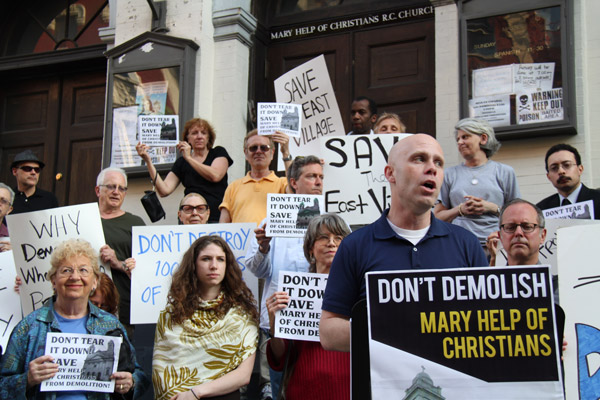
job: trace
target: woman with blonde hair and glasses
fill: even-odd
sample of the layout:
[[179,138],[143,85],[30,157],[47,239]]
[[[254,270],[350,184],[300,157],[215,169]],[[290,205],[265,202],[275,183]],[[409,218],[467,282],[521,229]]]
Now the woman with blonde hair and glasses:
[[136,362],[135,351],[126,333],[125,329],[115,316],[93,305],[90,300],[90,293],[97,288],[100,271],[98,265],[98,255],[86,240],[70,239],[57,246],[53,251],[48,278],[54,288],[55,294],[43,307],[29,314],[13,330],[5,353],[2,359],[0,377],[0,398],[5,399],[22,397],[50,400],[65,398],[74,399],[112,399],[112,394],[80,391],[58,392],[40,392],[40,384],[59,373],[59,366],[54,357],[45,353],[47,333],[54,332],[118,336],[122,338],[117,371],[110,375],[110,379],[115,381],[115,394],[139,397],[144,392],[149,382],[141,367]]

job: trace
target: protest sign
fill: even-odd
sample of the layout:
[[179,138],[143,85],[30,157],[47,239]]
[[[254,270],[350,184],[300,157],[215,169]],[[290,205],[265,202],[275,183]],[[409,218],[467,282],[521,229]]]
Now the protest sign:
[[529,92],[521,92],[516,94],[517,120],[517,124],[525,124],[561,120],[564,118],[563,97],[563,92],[562,88],[548,90]]
[[16,274],[12,251],[0,252],[0,342],[0,346],[5,350],[12,331],[16,325],[21,319],[21,305],[19,295],[13,290]]
[[596,248],[600,231],[600,225],[591,225],[562,228],[558,230],[558,238],[560,245],[558,252],[559,286],[561,303],[566,315],[564,335],[568,345],[563,355],[564,359],[565,383],[567,399],[600,399],[600,314],[596,311],[600,300],[600,276],[596,260]]
[[176,159],[176,146],[179,141],[179,127],[178,125],[179,119],[177,115],[169,115],[165,116],[157,115],[140,115],[138,118],[139,141],[149,146],[148,154],[149,154],[153,163],[173,163]]
[[547,219],[595,219],[593,200],[587,200],[589,201],[580,202],[572,204],[554,208],[543,210],[544,216]]
[[[53,249],[62,242],[68,239],[82,239],[88,241],[97,252],[105,243],[104,235],[97,203],[62,207],[32,212],[10,215],[6,216],[12,244],[14,260],[18,275],[23,283],[20,289],[20,294],[24,316],[41,307],[44,300],[53,294],[52,287],[48,279],[47,274],[51,266],[50,259]],[[110,268],[101,267],[102,271],[110,275]]]
[[469,117],[482,119],[488,122],[492,127],[505,126],[510,125],[510,95],[506,94],[487,97],[482,97],[474,98],[469,100]]
[[172,275],[179,265],[184,254],[195,240],[203,236],[212,235],[217,235],[221,237],[228,243],[242,270],[244,280],[258,300],[258,282],[255,276],[245,268],[244,261],[246,253],[254,236],[255,223],[233,223],[229,224],[203,224],[167,226],[133,226],[132,250],[133,256],[136,260],[136,267],[132,272],[131,295],[131,324],[156,324],[160,312],[165,308]]
[[384,173],[384,169],[387,164],[389,152],[395,143],[410,134],[387,135],[351,136],[330,138],[321,141],[321,154],[325,162],[323,170],[326,180],[324,196],[326,212],[338,213],[349,224],[368,224],[376,220],[389,205],[391,195],[389,185]]
[[272,135],[278,130],[290,136],[301,137],[301,130],[300,105],[289,103],[258,103],[257,115],[258,125],[258,135]]
[[[317,139],[345,135],[343,123],[328,71],[324,56],[320,55],[282,75],[274,83],[277,103],[293,103],[301,105],[301,137],[292,137],[289,143],[290,152],[296,156],[319,155],[319,144]],[[284,169],[283,162],[279,159],[278,170]]]
[[434,398],[503,400],[514,398],[541,399],[563,399],[551,280],[548,266],[516,266],[503,268],[481,268],[380,272],[367,273],[367,291],[372,397],[376,399],[411,397],[417,377],[426,373],[440,396]]
[[324,201],[322,195],[288,194],[268,194],[267,201],[267,220],[266,235],[270,237],[303,237],[308,227],[310,220],[316,216],[324,213]]
[[299,340],[312,341],[319,342],[319,321],[321,316],[322,300],[328,277],[327,274],[310,273],[286,271],[280,271],[278,291],[284,291],[288,293],[290,297],[290,301],[287,308],[276,312],[275,319],[275,337]]
[[115,388],[115,381],[109,378],[117,369],[122,338],[118,336],[104,336],[100,335],[48,332],[46,338],[45,355],[50,355],[54,358],[54,362],[59,365],[59,371],[55,376],[42,382],[39,391],[72,391],[79,390],[84,391],[113,393]]

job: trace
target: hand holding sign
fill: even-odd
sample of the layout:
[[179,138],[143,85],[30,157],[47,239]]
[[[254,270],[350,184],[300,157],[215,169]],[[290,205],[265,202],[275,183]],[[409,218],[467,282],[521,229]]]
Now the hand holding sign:
[[53,377],[58,373],[59,369],[59,365],[54,362],[54,358],[49,355],[45,355],[35,359],[29,363],[29,369],[27,375],[27,386],[30,387],[38,385],[42,382]]
[[275,334],[274,325],[275,327],[276,313],[279,311],[287,307],[290,299],[290,297],[287,292],[283,291],[277,291],[271,296],[267,299],[266,303],[268,311],[269,319],[269,323],[271,335],[274,336]]

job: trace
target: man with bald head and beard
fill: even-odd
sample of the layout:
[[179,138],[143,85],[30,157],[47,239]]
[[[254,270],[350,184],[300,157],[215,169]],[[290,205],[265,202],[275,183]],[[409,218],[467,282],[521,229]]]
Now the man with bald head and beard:
[[356,302],[366,297],[366,283],[365,276],[366,272],[442,268],[478,267],[487,266],[487,260],[476,237],[465,229],[436,219],[432,211],[442,185],[444,173],[444,157],[440,144],[432,137],[425,134],[415,134],[399,141],[392,149],[384,172],[391,188],[391,205],[378,220],[351,234],[342,241],[333,262],[324,296],[320,326],[320,341],[326,350],[350,351],[350,327],[349,320],[352,308]]

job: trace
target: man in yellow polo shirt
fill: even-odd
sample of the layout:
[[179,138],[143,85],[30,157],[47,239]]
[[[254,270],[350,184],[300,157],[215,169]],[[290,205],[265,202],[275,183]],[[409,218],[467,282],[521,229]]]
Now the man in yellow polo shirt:
[[230,183],[226,190],[223,200],[219,207],[221,212],[220,223],[239,222],[253,222],[257,224],[266,217],[267,193],[286,193],[287,181],[285,177],[278,177],[269,167],[274,155],[274,142],[279,143],[282,156],[287,168],[291,161],[291,156],[289,150],[289,136],[279,132],[271,136],[258,135],[256,129],[249,132],[244,139],[244,155],[251,167],[247,175]]

